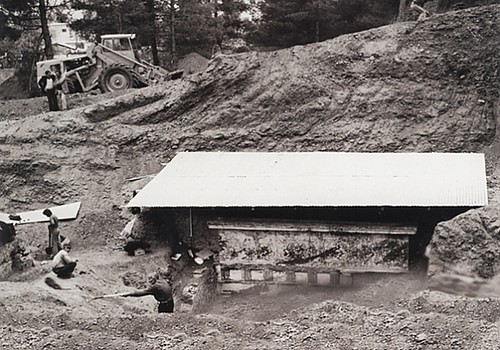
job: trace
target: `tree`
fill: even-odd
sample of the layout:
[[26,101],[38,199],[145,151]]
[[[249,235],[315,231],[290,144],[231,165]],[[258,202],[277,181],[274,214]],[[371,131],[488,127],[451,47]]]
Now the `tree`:
[[314,24],[314,41],[319,42],[323,36],[323,32],[322,27],[324,27],[326,33],[328,28],[333,20],[337,17],[333,11],[334,7],[331,6],[331,1],[325,0],[313,0],[305,4],[305,11],[304,15],[306,19]]
[[176,33],[176,12],[178,7],[176,0],[168,0],[167,8],[168,14],[168,20],[169,26],[168,26],[170,37],[170,58],[169,63],[173,66],[176,62],[177,56]]
[[254,37],[256,41],[267,45],[283,47],[287,47],[305,41],[303,32],[304,28],[301,22],[302,13],[304,12],[302,0],[268,0],[260,4],[259,8],[262,14],[259,25]]
[[48,14],[48,8],[45,0],[2,0],[0,7],[0,11],[5,16],[4,23],[7,28],[11,28],[7,32],[14,33],[18,30],[23,31],[40,29],[44,44],[44,51],[47,58],[53,58],[52,44],[47,20]]
[[337,15],[334,12],[334,2],[327,0],[271,0],[261,3],[260,8],[262,14],[255,37],[258,42],[272,46],[285,47],[297,44],[304,44],[319,41],[329,37],[333,23],[335,23]]
[[248,8],[243,0],[74,0],[73,9],[84,10],[84,17],[72,23],[71,27],[77,31],[83,36],[98,35],[106,33],[136,33],[141,44],[150,46],[153,63],[159,64],[162,59],[161,54],[166,50],[169,57],[165,57],[171,67],[174,67],[178,57],[194,51],[204,54],[208,54],[215,43],[221,44],[224,39],[241,36],[244,26],[239,14]]
[[153,64],[158,65],[160,64],[160,61],[158,53],[157,40],[157,27],[156,29],[157,12],[155,4],[155,0],[145,0],[144,4],[145,6],[146,21],[149,25],[145,28],[149,29],[144,34],[146,37],[146,39],[150,44],[152,51]]
[[162,20],[163,25],[160,29],[159,37],[162,37],[161,41],[170,43],[167,45],[170,53],[170,61],[173,65],[179,57],[191,52],[197,52],[206,56],[211,54],[214,45],[221,47],[223,42],[228,39],[242,37],[244,28],[245,21],[241,19],[241,13],[247,9],[248,5],[242,0],[164,0],[168,4],[162,8],[168,9]]
[[399,3],[398,17],[398,21],[403,21],[405,16],[404,17],[406,6],[406,0],[400,0]]
[[137,34],[138,40],[141,44],[150,46],[152,55],[153,63],[159,66],[160,60],[158,55],[157,40],[157,22],[159,17],[157,3],[160,0],[123,0],[119,1],[115,0],[75,0],[72,7],[76,10],[83,11],[84,17],[71,23],[71,27],[78,32],[84,37],[88,38],[113,33],[133,33]]
[[214,5],[208,1],[192,0],[170,0],[170,5],[168,8],[167,24],[163,28],[163,36],[168,39],[170,51],[170,63],[174,66],[179,56],[195,51],[200,52],[209,52],[214,43],[216,35],[216,28],[214,14]]
[[39,0],[38,7],[40,18],[40,22],[43,40],[45,44],[44,47],[45,57],[50,60],[54,56],[51,37],[48,26],[47,13],[47,6],[45,0]]
[[82,36],[87,38],[104,34],[132,32],[137,32],[135,24],[144,18],[144,9],[140,7],[140,2],[129,0],[118,1],[116,0],[75,0],[72,5],[73,9],[82,11],[84,17],[71,23],[71,27],[80,33]]
[[214,6],[214,16],[216,29],[215,32],[217,45],[221,46],[224,39],[229,38],[229,39],[241,37],[245,21],[241,19],[241,13],[249,9],[249,5],[241,0],[221,0],[219,1],[215,1]]
[[13,24],[10,19],[8,15],[8,13],[0,12],[0,39],[4,39],[17,40],[20,36],[22,32],[22,29],[15,26]]
[[397,15],[399,0],[339,0],[335,1],[321,0],[267,0],[260,4],[261,17],[256,30],[250,37],[254,43],[280,47],[288,47],[293,45],[310,43],[328,39],[344,34],[366,29],[389,23]]

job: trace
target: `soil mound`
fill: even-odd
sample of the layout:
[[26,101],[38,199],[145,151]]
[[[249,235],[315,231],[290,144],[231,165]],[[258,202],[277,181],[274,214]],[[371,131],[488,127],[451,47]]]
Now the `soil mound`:
[[27,91],[23,87],[16,75],[12,75],[3,81],[0,81],[0,100],[17,99],[29,98],[30,97]]
[[208,66],[209,60],[197,53],[191,53],[186,55],[179,61],[178,65],[178,69],[183,70],[185,74],[190,74],[204,71]]
[[6,80],[12,76],[14,75],[14,69],[0,69],[0,84],[1,84]]

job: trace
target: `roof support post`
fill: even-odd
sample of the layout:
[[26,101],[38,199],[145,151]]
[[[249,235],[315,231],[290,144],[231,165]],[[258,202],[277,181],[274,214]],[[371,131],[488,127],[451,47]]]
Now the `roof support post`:
[[189,227],[190,241],[190,245],[192,245],[193,241],[193,230],[192,213],[192,209],[190,206],[189,211]]

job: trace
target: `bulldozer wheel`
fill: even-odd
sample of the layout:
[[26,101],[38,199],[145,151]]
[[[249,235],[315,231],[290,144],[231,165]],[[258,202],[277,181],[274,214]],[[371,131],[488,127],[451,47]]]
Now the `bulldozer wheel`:
[[134,81],[131,72],[125,67],[121,65],[110,65],[101,75],[99,79],[99,85],[101,89],[105,92],[109,92],[125,90],[133,87]]
[[68,79],[67,80],[68,92],[70,93],[81,92],[83,91],[80,84],[78,80],[74,78],[70,78]]

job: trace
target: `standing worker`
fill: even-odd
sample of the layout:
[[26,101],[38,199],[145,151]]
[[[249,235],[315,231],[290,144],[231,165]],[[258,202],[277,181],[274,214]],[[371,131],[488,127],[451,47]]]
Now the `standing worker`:
[[149,278],[149,286],[145,289],[139,289],[135,291],[116,294],[104,295],[93,299],[98,299],[112,297],[140,297],[144,296],[151,295],[159,302],[158,307],[158,313],[173,313],[174,309],[174,303],[171,286],[167,283],[157,281],[158,277],[154,276]]
[[46,209],[41,213],[49,218],[49,223],[48,227],[49,233],[49,247],[47,253],[52,257],[56,255],[61,248],[61,242],[59,228],[59,221],[56,215],[52,213],[51,209]]
[[57,96],[56,81],[56,77],[51,70],[46,70],[44,76],[42,76],[38,82],[38,84],[42,92],[46,94],[48,99],[49,107],[49,111],[59,111]]
[[431,16],[430,12],[424,9],[424,6],[427,1],[428,0],[413,0],[411,3],[410,8],[414,11],[420,14],[417,20],[417,21],[421,21]]
[[67,105],[66,92],[67,88],[66,75],[65,73],[61,74],[62,73],[58,72],[56,74],[57,81],[55,81],[55,86],[56,88],[58,105],[60,110],[63,111],[67,110]]

